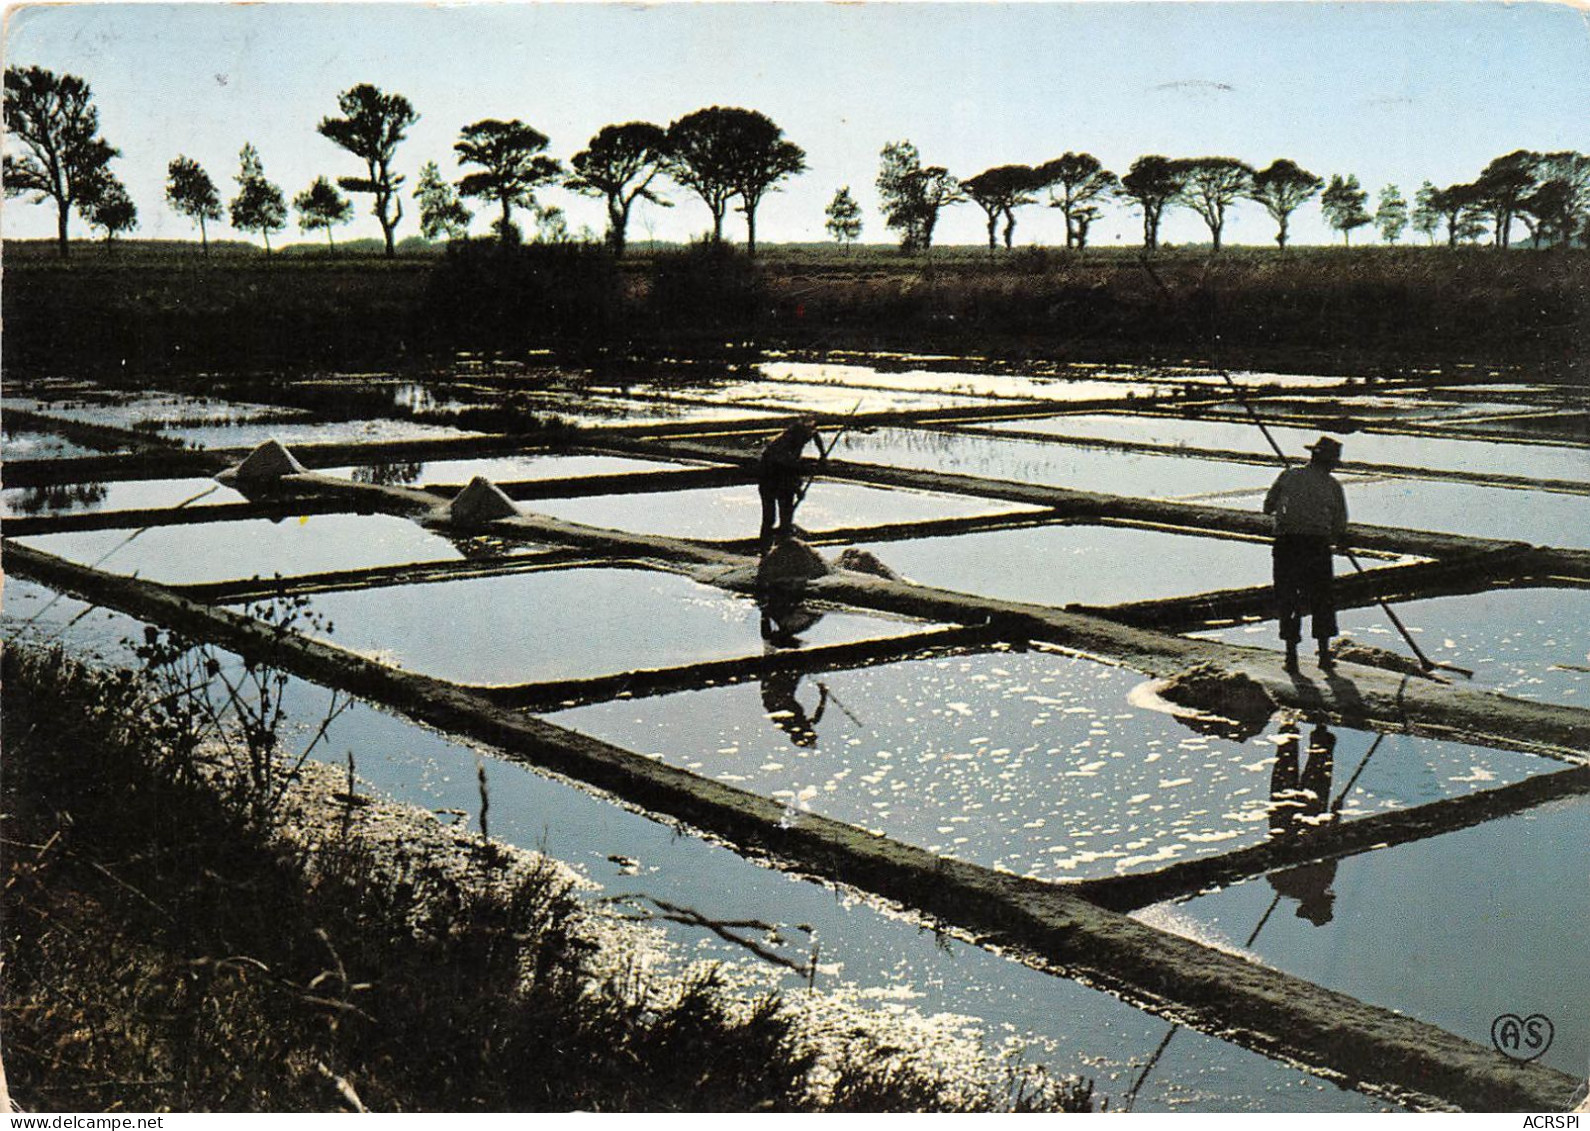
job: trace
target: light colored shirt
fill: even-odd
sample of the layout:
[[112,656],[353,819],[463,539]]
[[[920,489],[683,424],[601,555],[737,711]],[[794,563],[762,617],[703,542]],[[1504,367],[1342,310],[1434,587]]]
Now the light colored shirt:
[[1274,515],[1274,532],[1278,535],[1303,535],[1326,538],[1339,543],[1344,535],[1348,519],[1344,491],[1329,471],[1311,462],[1282,472],[1270,489],[1263,504],[1263,512]]

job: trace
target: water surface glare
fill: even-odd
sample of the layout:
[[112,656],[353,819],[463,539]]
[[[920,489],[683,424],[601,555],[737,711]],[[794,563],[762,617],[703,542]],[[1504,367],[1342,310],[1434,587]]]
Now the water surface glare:
[[1138,497],[1188,498],[1234,491],[1256,491],[1262,494],[1276,475],[1273,468],[1232,462],[1091,448],[970,433],[955,434],[899,428],[881,428],[869,433],[847,432],[840,440],[835,458],[846,460]]
[[363,443],[477,437],[482,433],[452,427],[405,420],[376,418],[356,421],[293,422],[262,422],[248,421],[216,426],[184,426],[162,427],[161,434],[196,448],[252,448],[272,439],[290,447],[295,444],[340,443]]
[[462,486],[478,475],[497,483],[624,474],[679,469],[682,465],[666,461],[602,455],[543,454],[472,459],[397,462],[319,469],[319,474],[387,485],[424,486]]
[[[659,493],[618,494],[562,499],[540,499],[520,504],[523,510],[578,523],[636,533],[716,541],[757,537],[761,519],[761,502],[755,484],[728,488],[701,488]],[[795,516],[801,529],[813,532],[883,524],[1041,511],[1041,507],[936,493],[819,480],[813,483]]]
[[1353,521],[1395,528],[1439,532],[1565,548],[1590,549],[1590,498],[1575,494],[1406,479],[1389,479],[1372,483],[1346,484],[1349,513]]
[[317,514],[272,520],[263,518],[126,529],[78,531],[18,538],[17,543],[113,574],[134,575],[169,585],[371,568],[424,561],[457,560],[465,556],[453,542],[404,519],[382,515]]
[[[605,887],[597,895],[636,893],[694,909],[715,921],[758,919],[779,925],[795,958],[805,958],[803,924],[812,927],[823,957],[816,988],[925,1026],[931,1017],[982,1032],[990,1047],[1012,1037],[1036,1042],[1027,1060],[1092,1078],[1116,1111],[1171,1026],[1109,994],[1039,971],[887,913],[851,894],[753,864],[726,847],[679,833],[671,822],[656,821],[575,785],[499,757],[487,759],[493,836],[567,861]],[[1155,1064],[1136,1096],[1135,1110],[1384,1111],[1385,1104],[1203,1033],[1181,1029]],[[354,760],[359,778],[397,799],[471,822],[479,809],[474,747],[361,702],[332,723],[324,749]],[[140,623],[23,581],[8,580],[1,621],[6,639],[56,640],[124,664],[130,658],[116,641],[142,638]],[[744,965],[745,952],[700,929],[657,920],[684,959]],[[324,711],[327,691],[292,679],[287,690],[288,711],[298,742]],[[806,980],[784,972],[782,987],[797,994]]]
[[1193,594],[1217,589],[1270,584],[1270,546],[1262,543],[1188,535],[1148,529],[1094,525],[1049,525],[866,544],[868,549],[905,578],[919,583],[993,598],[1062,606],[1069,604],[1104,605]]
[[[1590,967],[1585,944],[1590,937],[1590,902],[1585,897],[1586,846],[1590,844],[1590,799],[1580,797],[1436,837],[1271,874],[1171,907],[1148,909],[1141,918],[1198,937],[1216,936],[1252,952],[1269,965],[1371,1003],[1396,1009],[1488,1047],[1492,1020],[1504,1014],[1545,1014],[1556,1031],[1542,1062],[1581,1078],[1590,1062]],[[1248,939],[1273,901],[1276,907],[1253,942]]]
[[[399,666],[444,679],[473,684],[501,684],[579,678],[758,654],[764,651],[759,609],[751,599],[666,572],[634,568],[573,568],[480,578],[316,594],[310,608],[334,622],[333,642]],[[918,623],[838,611],[826,613],[799,634],[800,642],[812,646],[899,635],[925,627]]]
[[[1132,872],[1262,842],[1271,835],[1271,815],[1296,789],[1274,779],[1285,722],[1279,716],[1261,735],[1244,742],[1198,733],[1168,715],[1134,706],[1126,697],[1145,678],[1132,671],[1049,651],[1007,652],[901,662],[804,679],[795,674],[656,699],[604,703],[551,714],[552,721],[787,804],[793,819],[809,810],[980,865],[1048,879],[1077,879]],[[1341,803],[1341,816],[1349,819],[1500,785],[1558,767],[1536,756],[1389,734]],[[1337,737],[1338,793],[1376,736],[1343,729]]]
[[[1519,443],[1505,443],[1411,435],[1358,432],[1343,436],[1345,461],[1376,463],[1417,469],[1449,470],[1590,483],[1590,449]],[[1274,453],[1257,426],[1241,422],[1111,414],[1080,414],[1031,420],[1016,420],[970,426],[978,430],[1043,433],[1084,443],[1097,439],[1205,448],[1270,456]],[[1319,430],[1269,425],[1269,430],[1284,451],[1300,461],[1309,458],[1305,446],[1319,437]]]
[[[1590,707],[1590,589],[1520,587],[1399,602],[1394,610],[1431,660],[1464,666],[1474,672],[1474,684],[1522,698]],[[1399,633],[1377,607],[1340,611],[1338,618],[1343,632],[1363,642],[1411,655]],[[1273,621],[1197,634],[1237,643],[1279,648]]]
[[62,459],[104,454],[125,449],[105,448],[83,444],[52,433],[23,429],[5,429],[3,439],[4,459],[8,461],[56,459]]
[[3,492],[4,512],[9,515],[47,513],[51,514],[167,508],[182,505],[197,507],[246,502],[245,495],[210,478],[182,478],[178,479],[97,482],[45,487],[6,488]]

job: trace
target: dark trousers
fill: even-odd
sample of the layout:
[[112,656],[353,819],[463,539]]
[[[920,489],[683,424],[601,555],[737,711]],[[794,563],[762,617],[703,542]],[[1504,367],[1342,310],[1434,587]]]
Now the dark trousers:
[[762,514],[759,538],[764,543],[768,541],[776,529],[781,535],[792,531],[800,478],[798,473],[765,472],[759,482],[759,490]]
[[1294,644],[1301,639],[1301,619],[1306,613],[1311,619],[1313,636],[1320,641],[1327,641],[1338,633],[1333,594],[1333,568],[1331,543],[1327,538],[1301,535],[1277,535],[1273,547],[1274,585],[1281,640]]

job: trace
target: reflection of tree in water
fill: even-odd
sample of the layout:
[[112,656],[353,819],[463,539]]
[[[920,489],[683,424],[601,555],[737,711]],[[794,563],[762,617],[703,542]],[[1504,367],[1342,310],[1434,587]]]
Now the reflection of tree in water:
[[49,511],[67,511],[75,508],[92,509],[104,501],[107,494],[107,487],[104,483],[91,482],[75,484],[58,484],[26,487],[17,506],[19,513],[33,515]]
[[[1277,760],[1271,774],[1271,835],[1276,838],[1302,837],[1328,819],[1336,735],[1324,726],[1315,726],[1310,735],[1306,760],[1300,756],[1300,736],[1296,724],[1288,723],[1282,727]],[[1332,920],[1335,894],[1331,887],[1336,873],[1336,860],[1327,860],[1273,872],[1266,878],[1278,895],[1298,900],[1297,916],[1320,926]]]
[[352,479],[356,482],[380,486],[399,486],[415,483],[421,478],[425,466],[424,462],[397,461],[360,466],[353,469]]

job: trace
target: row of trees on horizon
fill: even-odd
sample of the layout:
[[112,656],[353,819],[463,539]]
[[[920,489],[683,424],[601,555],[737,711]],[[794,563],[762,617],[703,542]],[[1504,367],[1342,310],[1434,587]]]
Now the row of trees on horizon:
[[[1155,250],[1166,211],[1180,206],[1198,215],[1218,252],[1230,210],[1244,202],[1260,204],[1277,225],[1275,241],[1284,250],[1294,214],[1316,196],[1327,223],[1350,244],[1352,231],[1372,224],[1387,243],[1396,243],[1410,226],[1434,244],[1443,229],[1449,247],[1489,237],[1496,247],[1509,247],[1516,223],[1524,226],[1534,247],[1590,242],[1590,155],[1518,150],[1492,161],[1473,182],[1438,188],[1426,180],[1410,203],[1394,184],[1381,188],[1373,213],[1356,176],[1335,174],[1327,181],[1285,158],[1259,169],[1232,157],[1140,157],[1119,177],[1090,153],[1070,153],[1038,165],[999,165],[962,180],[942,166],[925,166],[911,141],[885,145],[876,182],[885,222],[908,254],[928,252],[943,209],[972,202],[985,212],[989,251],[1013,247],[1017,209],[1044,202],[1064,215],[1066,248],[1087,248],[1090,229],[1109,203],[1123,203],[1141,213],[1144,249]],[[745,215],[747,250],[756,252],[756,214],[765,195],[807,168],[805,152],[765,115],[753,110],[716,106],[689,113],[665,127],[644,121],[605,126],[565,166],[547,153],[548,137],[520,120],[486,119],[464,126],[453,149],[465,176],[449,183],[434,160],[424,163],[411,194],[425,240],[465,238],[474,215],[464,201],[476,200],[497,212],[490,229],[503,242],[521,242],[515,208],[535,218],[538,240],[570,239],[564,211],[537,196],[554,185],[605,201],[608,247],[622,256],[635,201],[672,207],[657,187],[662,177],[698,196],[711,215],[711,241],[720,242],[730,206]],[[69,217],[73,211],[111,240],[137,227],[137,208],[109,163],[121,153],[99,135],[98,112],[86,81],[33,66],[5,70],[5,134],[25,152],[4,155],[5,194],[56,204],[59,251],[67,255]],[[338,114],[321,118],[316,131],[363,163],[361,174],[318,178],[291,199],[302,231],[323,230],[334,248],[333,228],[352,220],[353,204],[342,192],[368,196],[390,257],[404,212],[405,175],[394,168],[396,151],[419,116],[406,98],[360,83],[338,96]],[[287,228],[289,200],[268,177],[257,149],[245,142],[227,211],[234,229],[262,236],[268,255],[271,234]],[[209,224],[223,219],[221,193],[200,163],[180,154],[167,165],[166,202],[197,225],[207,253]],[[862,230],[862,212],[847,186],[836,191],[825,212],[826,230],[841,245],[856,241]]]

